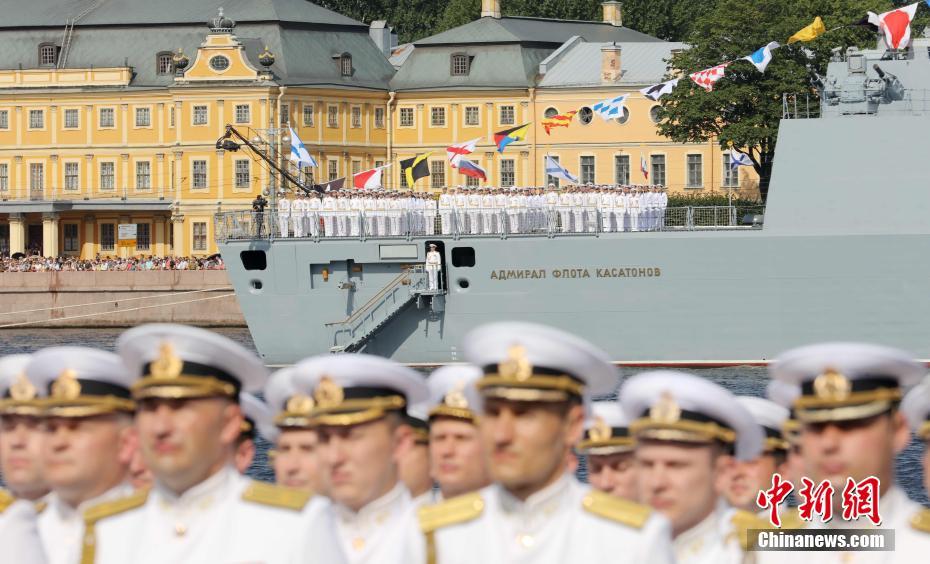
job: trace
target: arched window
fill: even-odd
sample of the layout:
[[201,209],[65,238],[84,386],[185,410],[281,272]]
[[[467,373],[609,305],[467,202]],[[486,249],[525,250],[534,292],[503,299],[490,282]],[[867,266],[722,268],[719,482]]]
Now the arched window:
[[623,125],[627,123],[630,117],[630,113],[628,109],[624,106],[622,109],[622,115],[615,120],[618,124]]
[[174,72],[173,54],[169,52],[162,52],[157,54],[156,62],[157,74],[162,75],[170,74]]
[[551,118],[559,114],[558,109],[553,107],[550,107],[545,110],[544,115],[545,118]]
[[344,77],[350,77],[353,73],[352,56],[347,53],[343,53],[339,59],[341,74]]
[[578,114],[580,122],[584,125],[590,124],[594,117],[594,113],[591,108],[586,106],[581,108]]
[[57,46],[53,44],[48,43],[39,45],[39,66],[53,66],[57,65],[58,59],[58,54],[59,50]]

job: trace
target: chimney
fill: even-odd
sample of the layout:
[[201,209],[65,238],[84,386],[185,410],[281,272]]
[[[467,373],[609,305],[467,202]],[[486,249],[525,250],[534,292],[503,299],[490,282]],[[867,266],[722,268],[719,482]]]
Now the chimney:
[[622,52],[621,46],[614,42],[603,45],[601,48],[602,57],[601,74],[601,80],[602,84],[609,84],[616,83],[622,76],[621,56]]
[[369,30],[370,37],[377,47],[386,57],[390,57],[393,49],[396,45],[396,36],[393,32],[392,28],[388,26],[386,21],[379,20],[371,22]]
[[481,17],[491,17],[496,19],[500,19],[501,15],[500,0],[482,0],[482,8]]
[[619,27],[622,26],[622,3],[614,0],[602,2],[603,14],[603,22]]

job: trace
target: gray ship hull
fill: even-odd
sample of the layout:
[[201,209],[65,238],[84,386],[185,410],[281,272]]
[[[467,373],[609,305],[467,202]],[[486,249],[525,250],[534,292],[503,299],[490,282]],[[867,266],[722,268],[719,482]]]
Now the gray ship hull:
[[[770,196],[763,229],[609,234],[549,237],[537,236],[345,240],[225,240],[219,245],[258,350],[268,364],[289,364],[310,355],[342,350],[347,338],[326,324],[348,320],[378,300],[407,264],[423,264],[427,242],[440,243],[449,294],[394,301],[378,321],[373,319],[355,350],[386,356],[408,364],[461,362],[458,348],[465,333],[482,324],[499,320],[539,321],[575,333],[608,351],[616,362],[646,365],[716,365],[762,363],[791,347],[824,340],[852,340],[882,343],[908,349],[921,359],[930,359],[928,283],[930,279],[930,237],[927,226],[930,198],[922,169],[922,138],[930,120],[906,116],[879,120],[870,116],[835,120],[783,121]],[[267,268],[246,271],[240,253],[247,250],[265,251]],[[474,266],[454,266],[453,254],[463,247],[474,249]],[[886,163],[908,163],[889,181]],[[873,143],[894,131],[896,143],[879,146]]]

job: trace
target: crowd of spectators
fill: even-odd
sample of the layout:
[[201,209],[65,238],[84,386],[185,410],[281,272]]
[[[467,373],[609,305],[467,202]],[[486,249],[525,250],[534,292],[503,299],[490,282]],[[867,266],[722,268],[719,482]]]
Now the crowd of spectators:
[[128,271],[201,270],[225,270],[225,264],[218,254],[206,258],[196,257],[168,257],[140,256],[123,258],[97,255],[94,259],[81,259],[74,257],[46,257],[36,256],[16,258],[6,257],[0,258],[0,272],[36,272],[59,271]]

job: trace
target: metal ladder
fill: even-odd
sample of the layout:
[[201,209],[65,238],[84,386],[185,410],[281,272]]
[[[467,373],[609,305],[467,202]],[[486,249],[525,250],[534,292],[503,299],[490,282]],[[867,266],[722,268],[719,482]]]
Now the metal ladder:
[[56,67],[58,69],[64,69],[66,67],[71,45],[73,41],[74,27],[77,22],[102,5],[107,0],[98,0],[91,4],[83,11],[76,16],[67,19],[62,38],[60,51]]

